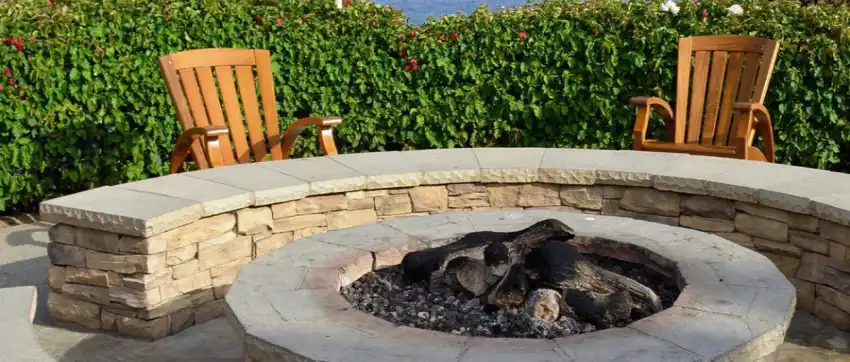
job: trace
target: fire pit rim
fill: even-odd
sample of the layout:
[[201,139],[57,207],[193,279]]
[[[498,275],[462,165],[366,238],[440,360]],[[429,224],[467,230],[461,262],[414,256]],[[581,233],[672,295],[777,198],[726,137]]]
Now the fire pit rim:
[[[357,361],[377,355],[406,356],[414,360],[474,360],[495,355],[509,359],[540,358],[547,360],[581,361],[588,352],[601,359],[657,360],[662,356],[676,360],[697,360],[730,357],[735,360],[758,360],[773,353],[782,341],[796,303],[795,289],[768,259],[757,253],[716,236],[698,231],[625,218],[539,210],[457,212],[392,220],[303,238],[253,261],[242,269],[225,299],[227,319],[244,340],[247,349],[269,353],[271,360],[298,357],[313,360]],[[397,264],[407,252],[440,245],[470,232],[484,230],[499,231],[516,230],[546,218],[556,218],[573,227],[579,236],[614,241],[644,249],[663,258],[654,262],[674,262],[685,286],[674,306],[628,326],[550,340],[466,337],[396,325],[355,309],[337,291],[371,270]]]

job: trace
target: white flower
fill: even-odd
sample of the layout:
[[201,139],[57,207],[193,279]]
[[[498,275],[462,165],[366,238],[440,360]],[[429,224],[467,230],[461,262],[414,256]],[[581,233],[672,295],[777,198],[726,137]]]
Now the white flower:
[[673,15],[677,15],[680,9],[679,8],[677,4],[671,0],[667,0],[666,2],[661,5],[661,11],[668,12],[672,13]]
[[727,12],[731,15],[741,15],[744,13],[744,9],[739,5],[738,4],[734,4],[727,9]]

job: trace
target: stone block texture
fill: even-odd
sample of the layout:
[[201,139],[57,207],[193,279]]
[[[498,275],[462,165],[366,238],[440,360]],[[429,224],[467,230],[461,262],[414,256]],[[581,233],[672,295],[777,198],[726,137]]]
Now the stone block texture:
[[[222,314],[222,301],[242,265],[305,237],[387,220],[448,212],[493,209],[504,210],[523,209],[554,210],[625,217],[705,231],[757,252],[770,259],[797,289],[798,306],[836,324],[850,328],[850,222],[820,213],[813,206],[808,212],[799,212],[800,196],[790,195],[785,199],[769,194],[771,207],[755,202],[760,184],[721,178],[714,182],[713,166],[703,168],[698,180],[664,169],[666,158],[652,155],[658,166],[633,169],[610,161],[622,156],[635,156],[629,151],[604,151],[605,160],[577,164],[575,169],[557,171],[558,177],[550,177],[555,166],[540,167],[540,175],[530,173],[549,150],[528,153],[534,159],[516,166],[493,157],[486,176],[471,182],[471,173],[454,179],[446,175],[444,184],[420,184],[419,175],[405,168],[403,173],[393,173],[399,182],[386,182],[386,188],[378,188],[381,179],[365,182],[353,177],[362,170],[350,169],[337,187],[330,174],[308,179],[315,188],[308,195],[269,205],[234,206],[233,210],[190,220],[188,212],[150,210],[151,215],[133,215],[122,208],[100,225],[87,215],[104,215],[108,212],[86,204],[75,208],[73,200],[49,201],[41,208],[48,220],[59,222],[50,230],[48,307],[53,318],[85,327],[106,329],[125,335],[154,339],[170,335]],[[760,172],[775,172],[784,179],[798,174],[785,174],[786,166],[772,164]],[[119,228],[114,220],[144,220],[128,229]],[[710,165],[721,161],[691,157],[689,162]],[[286,174],[289,169],[271,161],[272,168]]]

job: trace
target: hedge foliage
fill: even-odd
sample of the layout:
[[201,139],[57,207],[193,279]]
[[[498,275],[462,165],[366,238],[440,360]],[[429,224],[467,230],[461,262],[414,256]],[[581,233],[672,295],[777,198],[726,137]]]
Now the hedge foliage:
[[[54,0],[6,0],[0,11],[0,41],[0,69],[10,69],[0,78],[0,210],[30,206],[42,199],[99,186],[136,180],[166,173],[168,156],[179,129],[157,65],[157,56],[181,50],[209,47],[247,47],[271,49],[279,110],[284,126],[299,116],[340,114],[345,120],[336,132],[341,152],[480,146],[516,146],[630,148],[634,109],[627,101],[631,96],[654,95],[673,101],[677,38],[705,34],[744,34],[781,40],[782,45],[766,103],[774,118],[780,162],[850,171],[850,80],[849,7],[825,4],[801,6],[798,1],[741,0],[744,15],[727,14],[731,0],[681,1],[679,14],[660,11],[660,2],[601,0],[585,2],[554,0],[495,13],[483,7],[471,15],[453,15],[412,26],[395,10],[359,0],[339,11],[330,0]],[[299,156],[318,152],[312,137],[295,150]]]

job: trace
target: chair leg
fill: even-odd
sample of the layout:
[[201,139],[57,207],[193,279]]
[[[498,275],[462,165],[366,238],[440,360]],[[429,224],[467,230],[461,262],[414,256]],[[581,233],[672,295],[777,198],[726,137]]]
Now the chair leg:
[[173,152],[172,151],[170,174],[174,174],[179,172],[182,168],[183,164],[188,157],[191,151],[191,144],[180,143],[178,142]]

